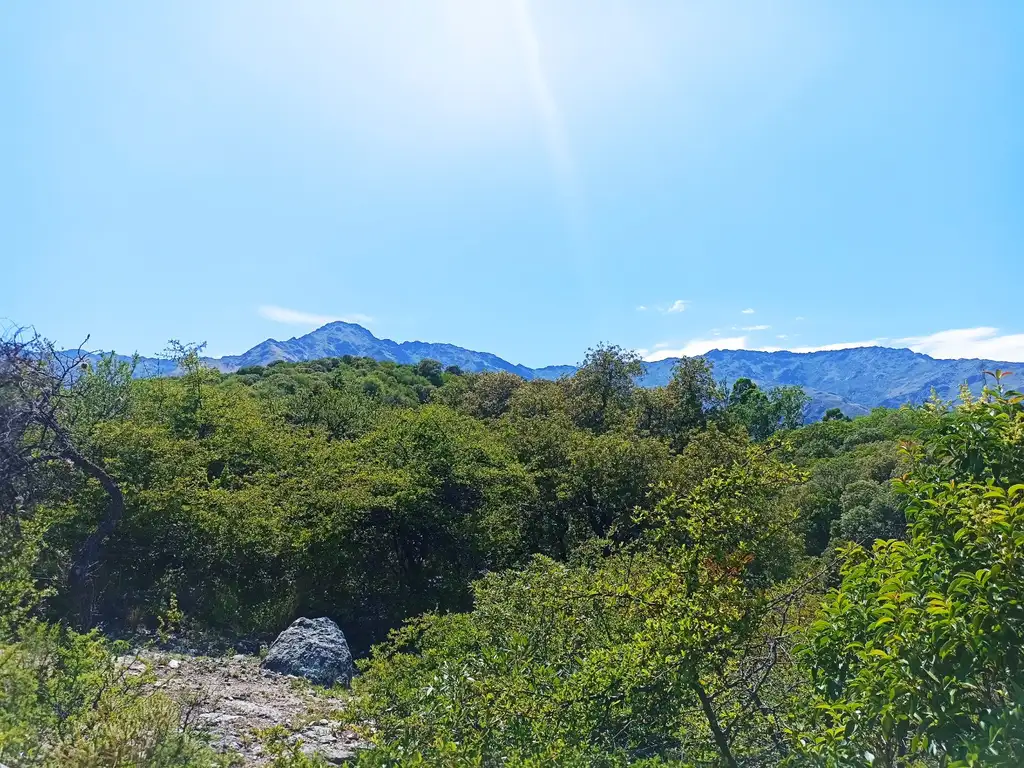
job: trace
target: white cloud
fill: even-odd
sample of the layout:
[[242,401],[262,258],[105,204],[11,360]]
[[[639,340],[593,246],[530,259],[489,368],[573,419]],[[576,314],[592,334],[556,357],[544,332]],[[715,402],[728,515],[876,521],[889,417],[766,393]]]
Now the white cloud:
[[678,299],[668,305],[663,304],[651,305],[647,305],[641,304],[636,307],[636,311],[640,312],[644,312],[652,309],[662,314],[681,313],[688,309],[690,302],[682,299]]
[[335,321],[340,321],[365,325],[371,323],[373,319],[367,315],[356,313],[341,316],[316,314],[272,305],[264,305],[259,307],[259,315],[272,321],[286,324],[319,327]]
[[744,309],[740,312],[743,314],[754,314],[755,310],[752,308],[746,308],[748,309]]
[[912,350],[940,359],[975,358],[1016,362],[1024,362],[1024,334],[999,335],[999,329],[991,327],[978,327],[974,328],[946,330],[925,336],[903,338],[894,341],[895,345],[908,347]]
[[798,316],[794,318],[795,320],[796,321],[801,322],[805,320],[805,317],[803,316]]
[[[864,341],[844,342],[813,346],[787,347],[788,351],[800,353],[837,350],[864,347],[884,346],[894,348],[906,348],[940,359],[978,358],[1011,362],[1024,362],[1024,334],[999,335],[999,329],[991,327],[978,327],[965,329],[952,329],[923,336],[899,338],[878,338]],[[764,351],[774,351],[764,347]]]
[[762,324],[760,325],[756,325],[743,327],[742,330],[750,332],[755,331],[762,331],[770,329],[772,327],[769,325]]
[[[882,346],[893,348],[906,348],[941,359],[974,358],[1011,362],[1024,362],[1024,333],[999,335],[999,329],[990,326],[964,329],[954,329],[923,336],[899,338],[877,338],[868,340],[801,346],[759,346],[756,350],[767,352],[787,351],[797,353],[807,353]],[[654,361],[677,357],[700,355],[714,349],[749,349],[746,335],[725,338],[695,339],[679,344],[663,342],[655,345],[654,350],[637,350],[646,361]],[[777,338],[784,341],[788,338],[786,334],[779,334]],[[757,325],[743,330],[755,330]]]
[[740,336],[736,337],[709,339],[692,339],[680,348],[663,348],[652,351],[644,349],[636,350],[646,361],[651,362],[672,358],[695,356],[704,354],[714,349],[746,349],[746,337]]

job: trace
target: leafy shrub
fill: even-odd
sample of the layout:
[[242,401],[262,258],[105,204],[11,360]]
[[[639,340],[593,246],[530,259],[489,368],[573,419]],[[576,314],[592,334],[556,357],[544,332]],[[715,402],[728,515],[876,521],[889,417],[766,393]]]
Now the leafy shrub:
[[128,664],[118,657],[127,650],[123,645],[107,643],[96,634],[79,634],[58,626],[31,622],[20,629],[17,639],[0,647],[0,762],[15,768],[42,766],[49,768],[167,768],[226,765],[227,758],[217,757],[201,740],[178,704],[163,695],[149,691],[146,675],[134,675]]
[[[196,738],[185,713],[117,659],[124,647],[29,618],[35,615],[133,625],[170,603],[187,626],[231,635],[272,634],[299,614],[328,614],[340,622],[357,654],[407,621],[364,662],[354,705],[378,746],[355,758],[360,765],[832,765],[920,766],[1017,765],[1023,761],[1020,562],[1024,562],[1024,419],[1020,395],[995,388],[951,411],[941,403],[798,427],[803,395],[789,387],[762,393],[750,380],[736,383],[729,401],[703,360],[682,363],[664,389],[638,390],[634,355],[606,345],[590,351],[579,373],[557,381],[524,381],[510,374],[465,374],[350,357],[273,365],[231,376],[204,369],[194,348],[184,360],[180,379],[132,381],[130,367],[110,360],[78,375],[60,417],[65,436],[102,465],[124,494],[123,515],[89,570],[88,591],[67,589],[67,565],[96,531],[110,494],[96,478],[35,459],[39,449],[10,443],[21,462],[0,496],[0,759],[7,766],[211,765],[216,759]],[[825,597],[818,622],[811,625],[826,564],[838,553],[845,561],[838,589]],[[277,768],[314,765],[294,744],[280,742],[269,756]],[[914,432],[919,439],[902,452],[897,442]]]
[[898,490],[908,498],[909,541],[877,541],[870,550],[855,546],[846,550],[841,586],[826,599],[821,618],[813,627],[803,654],[814,684],[803,728],[797,732],[801,755],[817,764],[890,766],[920,764],[959,766],[1018,766],[1024,761],[1024,672],[1020,650],[1024,643],[1024,581],[1021,577],[1024,544],[1024,396],[996,388],[954,410],[938,434],[911,452],[917,464]]
[[772,728],[749,702],[742,663],[747,641],[760,647],[770,606],[769,589],[793,572],[795,546],[788,513],[770,501],[797,476],[759,451],[750,451],[745,461],[714,473],[685,497],[670,496],[643,517],[645,536],[588,566],[568,566],[540,556],[526,570],[492,574],[475,584],[472,613],[424,616],[394,634],[389,644],[377,647],[356,684],[360,717],[373,723],[375,748],[359,755],[359,765],[624,765],[659,759],[675,764],[736,759],[733,752],[765,755],[776,749],[765,733]]
[[50,592],[38,589],[33,572],[40,552],[39,535],[30,533],[31,526],[25,523],[19,524],[12,518],[0,517],[0,642],[12,635],[13,631],[25,621]]

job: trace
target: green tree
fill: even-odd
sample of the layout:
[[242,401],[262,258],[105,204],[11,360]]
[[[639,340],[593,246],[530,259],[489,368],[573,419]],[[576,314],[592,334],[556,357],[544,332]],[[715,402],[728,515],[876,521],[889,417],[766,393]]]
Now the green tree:
[[317,537],[307,539],[299,562],[297,608],[328,613],[341,621],[354,646],[362,648],[382,638],[405,618],[431,609],[454,610],[467,606],[470,583],[484,572],[511,566],[525,559],[529,512],[535,504],[536,490],[531,478],[506,445],[481,423],[436,404],[416,410],[399,410],[386,414],[370,433],[344,448],[327,488],[306,490],[303,495],[312,501],[302,526],[305,537],[314,529]]
[[587,352],[583,362],[574,375],[565,380],[570,412],[579,427],[598,433],[602,433],[620,424],[631,407],[636,386],[634,380],[644,372],[640,357],[634,352],[612,345],[599,345]]
[[526,382],[520,377],[505,371],[478,374],[470,378],[470,385],[462,400],[461,409],[474,417],[484,419],[494,419],[503,415],[509,410],[513,395]]
[[132,364],[117,362],[112,354],[93,368],[89,355],[79,348],[73,352],[58,353],[51,342],[39,336],[17,331],[0,339],[0,512],[18,512],[18,518],[31,515],[38,504],[63,491],[68,484],[85,483],[94,495],[103,499],[101,510],[89,523],[89,529],[75,551],[66,553],[70,564],[66,577],[74,594],[75,620],[87,624],[92,621],[88,581],[107,541],[118,526],[124,513],[124,496],[116,474],[112,471],[96,442],[96,430],[103,420],[116,420],[126,415],[130,408]]
[[826,410],[822,418],[822,422],[837,421],[850,421],[849,417],[845,415],[841,409],[837,407],[833,407]]
[[700,357],[682,358],[674,367],[672,378],[664,388],[638,390],[635,394],[638,428],[641,433],[662,437],[668,440],[674,451],[681,450],[695,432],[705,429],[708,423],[717,419],[725,405],[725,396],[719,384],[713,379],[713,364]]
[[763,762],[781,758],[779,735],[770,715],[772,688],[756,683],[769,669],[756,660],[770,658],[766,620],[777,603],[766,589],[791,572],[794,552],[787,513],[771,502],[796,476],[756,448],[728,471],[715,472],[685,497],[671,496],[642,516],[646,537],[586,566],[571,567],[538,557],[525,571],[491,574],[475,586],[475,610],[467,614],[424,616],[376,649],[356,687],[361,715],[374,722],[375,748],[359,755],[360,765],[425,764],[617,766],[655,760],[649,765],[738,764],[746,757]]
[[638,509],[649,509],[659,496],[656,486],[665,476],[669,463],[669,451],[662,441],[614,433],[595,435],[585,432],[576,432],[569,438],[566,471],[562,476],[558,490],[559,499],[557,515],[562,522],[565,538],[557,552],[567,554],[587,539],[611,537],[621,540],[633,539],[637,530],[634,517]]
[[809,399],[800,387],[794,386],[777,387],[764,391],[748,378],[740,378],[735,382],[729,395],[728,410],[731,415],[747,427],[752,439],[759,442],[767,439],[781,429],[790,430],[797,428],[803,423],[803,409]]
[[418,375],[426,379],[436,386],[441,386],[443,383],[443,367],[441,363],[436,360],[425,358],[416,365],[415,370]]
[[1017,766],[1024,761],[1024,677],[1020,652],[1024,639],[1024,593],[1019,571],[1024,548],[1024,395],[988,387],[977,402],[964,392],[964,404],[947,417],[945,428],[912,452],[917,466],[897,488],[908,497],[909,541],[877,541],[870,550],[855,546],[846,550],[841,586],[827,598],[820,620],[813,625],[804,653],[814,684],[797,742],[806,758],[827,765],[907,766],[933,764],[955,766]]

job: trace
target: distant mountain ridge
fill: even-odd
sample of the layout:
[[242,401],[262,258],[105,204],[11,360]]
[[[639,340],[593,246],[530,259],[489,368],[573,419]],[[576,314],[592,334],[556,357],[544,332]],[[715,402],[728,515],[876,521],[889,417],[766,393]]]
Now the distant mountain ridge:
[[227,356],[207,361],[224,371],[230,372],[249,365],[265,365],[276,360],[295,362],[314,359],[347,355],[370,357],[382,361],[388,360],[396,363],[411,364],[427,358],[438,360],[445,365],[457,365],[465,371],[509,371],[525,378],[533,378],[533,370],[525,366],[511,364],[493,354],[472,351],[450,344],[414,341],[400,342],[375,337],[370,331],[357,324],[337,321],[328,324],[308,334],[281,342],[270,338],[239,356]]
[[[907,402],[917,404],[926,400],[934,389],[943,399],[955,399],[962,384],[967,383],[976,394],[981,389],[985,370],[999,369],[1024,373],[1024,363],[970,359],[936,359],[910,350],[879,347],[858,348],[805,353],[740,350],[713,350],[703,356],[714,364],[715,377],[730,382],[745,376],[762,386],[801,385],[812,399],[804,417],[816,421],[830,407],[840,407],[849,417],[863,414],[876,407],[897,407]],[[299,337],[283,341],[268,339],[242,354],[204,359],[206,363],[226,373],[248,366],[265,365],[279,360],[293,362],[348,355],[370,357],[378,360],[412,365],[427,357],[468,372],[507,371],[528,379],[555,379],[576,371],[575,365],[549,366],[535,369],[512,363],[490,353],[473,351],[450,344],[379,339],[361,325],[337,321]],[[639,384],[650,387],[667,384],[678,358],[645,363],[645,373]],[[166,360],[140,357],[139,374],[145,376],[174,374],[174,365]]]

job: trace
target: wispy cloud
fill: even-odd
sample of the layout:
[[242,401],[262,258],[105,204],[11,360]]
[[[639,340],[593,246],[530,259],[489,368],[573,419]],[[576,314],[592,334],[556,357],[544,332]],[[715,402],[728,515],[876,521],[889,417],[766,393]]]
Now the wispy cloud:
[[882,346],[885,340],[874,340],[858,342],[845,342],[815,346],[790,347],[773,345],[750,347],[748,337],[744,336],[720,337],[705,339],[693,339],[683,343],[670,345],[665,343],[656,344],[652,350],[644,349],[637,350],[644,360],[651,362],[672,358],[702,355],[714,349],[735,350],[754,349],[758,351],[769,352],[787,351],[801,353],[837,350],[859,347],[874,346]]
[[575,237],[580,237],[583,225],[582,202],[569,139],[559,102],[556,97],[549,74],[546,68],[540,40],[529,0],[511,0],[532,103],[542,125],[544,138],[559,192],[562,198],[570,230]]
[[[797,353],[807,353],[869,347],[907,348],[940,359],[981,359],[1011,362],[1024,362],[1024,333],[1002,334],[995,327],[978,327],[963,329],[953,329],[920,336],[897,338],[882,337],[857,341],[795,346],[778,345],[750,347],[747,335],[693,339],[683,342],[659,342],[650,349],[637,349],[644,360],[651,362],[671,358],[701,355],[713,349],[753,349],[766,352],[787,351]],[[744,331],[764,330],[768,326],[749,326]],[[776,338],[783,341],[790,337],[780,333]]]
[[681,313],[687,310],[691,303],[689,300],[678,299],[668,304],[661,303],[649,305],[641,304],[636,307],[636,311],[641,312],[652,310],[662,314],[668,314]]
[[742,327],[743,331],[753,332],[758,331],[762,331],[770,329],[771,327],[770,325],[763,324],[759,325],[755,325]]
[[560,182],[570,185],[573,174],[571,154],[559,105],[555,97],[541,54],[541,47],[529,0],[512,0],[532,99],[542,122],[547,147]]
[[755,310],[752,308],[746,308],[741,311],[742,314],[754,314]]
[[339,321],[366,325],[373,322],[373,318],[364,314],[356,313],[345,315],[328,315],[312,313],[271,305],[263,305],[259,307],[259,315],[272,321],[285,324],[318,327],[334,322]]
[[[784,349],[791,352],[804,353],[881,346],[896,348],[905,348],[940,359],[984,359],[1011,362],[1024,362],[1024,334],[1000,334],[997,327],[977,327],[964,329],[953,329],[922,336],[895,338],[881,337],[867,340],[804,346],[760,347],[760,351],[778,351]],[[786,335],[779,335],[779,339],[785,339]]]
[[802,316],[798,316],[794,318],[795,321],[800,322],[804,321],[806,317]]
[[896,345],[905,346],[915,351],[940,359],[975,358],[1016,362],[1024,362],[1024,334],[999,335],[999,329],[992,327],[977,327],[975,328],[946,330],[924,336],[910,337],[896,340]]
[[673,348],[656,346],[655,350],[640,349],[636,350],[645,361],[652,362],[672,358],[695,356],[704,354],[714,349],[747,349],[747,339],[743,336],[707,339],[694,339],[687,342],[682,346]]

